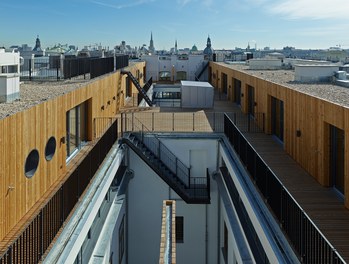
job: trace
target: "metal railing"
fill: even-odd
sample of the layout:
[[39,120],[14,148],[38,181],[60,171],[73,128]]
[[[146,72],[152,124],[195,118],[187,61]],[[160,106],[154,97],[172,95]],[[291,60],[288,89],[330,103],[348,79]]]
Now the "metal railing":
[[[159,158],[164,165],[181,180],[184,185],[188,188],[190,187],[190,168],[186,167],[184,163],[165,146],[155,134],[151,134],[151,132],[138,118],[133,115],[132,126],[132,132],[139,132],[135,134],[140,141],[158,158]],[[122,123],[125,123],[127,118],[122,118]],[[128,132],[127,129],[122,132]],[[128,126],[124,126],[125,128]]]
[[224,116],[225,114],[229,116],[239,128],[241,131],[255,133],[260,133],[264,131],[264,124],[265,120],[264,113],[256,113],[254,117],[241,113],[237,113],[209,112],[200,111],[196,112],[139,112],[123,113],[123,130],[128,131],[133,131],[133,123],[136,117],[144,126],[148,128],[150,132],[213,132],[224,133]]
[[54,80],[79,79],[92,79],[100,76],[128,66],[128,56],[126,55],[102,58],[92,58],[94,57],[84,58],[75,57],[61,58],[60,56],[40,57],[25,59],[23,64],[20,68],[20,79],[23,81],[43,81]]
[[320,231],[301,207],[260,156],[244,136],[228,115],[224,115],[224,132],[244,165],[245,165],[251,177],[255,182],[266,202],[268,204],[297,253],[300,259],[304,263],[346,263],[336,250]]
[[[157,135],[152,132],[136,117],[131,114],[132,120],[128,120],[127,116],[123,113],[121,120],[122,133],[129,132],[136,132],[134,135],[164,164],[182,183],[185,186],[186,190],[185,190],[190,196],[198,198],[198,197],[205,198],[210,197],[210,178],[208,169],[205,177],[192,177],[190,170],[178,157],[161,142]],[[126,123],[129,123],[131,129],[127,129]]]
[[6,249],[0,253],[0,264],[29,263],[38,263],[48,248],[72,210],[75,206],[91,180],[106,156],[110,149],[117,139],[117,122],[114,122],[106,132],[95,145],[84,159],[75,170],[43,207],[40,211],[18,236],[12,244]]
[[113,124],[117,121],[117,118],[115,117],[98,117],[94,118],[94,130],[93,128],[94,134],[94,139],[97,139],[104,135],[105,133],[111,126]]

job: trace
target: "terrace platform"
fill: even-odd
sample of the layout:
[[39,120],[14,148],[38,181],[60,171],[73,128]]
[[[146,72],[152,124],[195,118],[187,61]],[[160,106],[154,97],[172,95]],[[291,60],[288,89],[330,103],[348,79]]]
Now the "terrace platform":
[[[349,261],[349,210],[344,207],[344,201],[339,197],[334,189],[322,186],[295,161],[283,150],[283,147],[273,136],[262,133],[243,132],[244,135],[262,158],[276,175],[302,208],[328,240],[343,258],[345,261]],[[139,120],[152,131],[173,131],[177,132],[182,130],[193,122],[191,116],[195,116],[195,122],[200,123],[200,128],[196,129],[195,123],[192,132],[220,132],[221,127],[216,131],[212,124],[212,114],[217,113],[228,112],[231,114],[237,113],[241,117],[241,110],[239,106],[227,100],[225,96],[216,94],[213,109],[204,110],[196,109],[170,108],[149,108],[149,111],[144,111],[137,113],[133,113],[135,119]],[[244,126],[245,122],[242,122],[243,126],[236,125],[243,131],[247,131]]]

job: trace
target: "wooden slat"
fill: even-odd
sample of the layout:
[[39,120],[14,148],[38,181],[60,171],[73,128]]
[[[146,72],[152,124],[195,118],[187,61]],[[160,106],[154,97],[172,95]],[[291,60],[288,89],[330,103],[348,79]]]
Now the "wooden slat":
[[292,159],[284,152],[281,145],[273,140],[272,137],[264,134],[249,133],[245,135],[249,141],[285,186],[286,188],[310,217],[315,224],[338,251],[344,259],[349,260],[349,211],[345,208],[333,189],[322,186]]
[[[53,189],[60,183],[67,171],[66,164],[66,145],[61,143],[61,139],[66,136],[66,111],[88,100],[88,139],[93,141],[93,127],[92,120],[96,117],[106,117],[115,116],[119,107],[113,98],[116,94],[116,87],[120,78],[120,71],[91,81],[77,89],[58,97],[34,106],[26,110],[0,120],[0,242],[4,243],[3,239],[7,237],[5,244],[16,236],[17,232],[30,220],[43,202],[42,198],[47,196],[49,191]],[[24,176],[24,166],[27,156],[34,149],[38,149],[40,157],[38,169],[31,179]],[[45,147],[48,140],[51,136],[55,137],[57,143],[55,155],[51,161],[45,160]],[[143,69],[145,62],[141,62],[128,67],[134,75],[138,69]],[[124,83],[120,89],[125,92]],[[15,187],[9,191],[9,186]],[[105,109],[100,109],[103,104]]]

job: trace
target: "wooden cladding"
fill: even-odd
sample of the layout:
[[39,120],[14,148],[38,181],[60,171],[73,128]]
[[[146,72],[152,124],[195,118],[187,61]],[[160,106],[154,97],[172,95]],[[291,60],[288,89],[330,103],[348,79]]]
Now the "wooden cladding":
[[[10,232],[15,235],[19,230],[15,231],[20,220],[26,222],[26,214],[33,208],[39,207],[36,203],[44,203],[42,197],[51,196],[47,193],[60,183],[67,171],[66,159],[67,155],[66,144],[66,113],[71,109],[83,103],[87,104],[87,125],[86,138],[89,142],[95,138],[93,126],[95,117],[115,117],[124,102],[126,77],[116,72],[96,79],[83,86],[66,94],[44,102],[0,120],[0,243]],[[30,152],[35,149],[39,152],[39,163],[34,175],[30,178],[25,177],[25,162]],[[56,139],[56,148],[51,160],[46,160],[46,145],[51,136]],[[126,68],[134,74],[139,69],[143,69],[145,63],[141,62]],[[136,87],[131,87],[136,93]]]
[[[336,104],[275,83],[253,76],[246,72],[234,69],[230,66],[211,62],[210,67],[213,73],[217,76],[227,75],[228,85],[227,95],[234,95],[241,91],[241,110],[246,113],[253,107],[255,113],[265,113],[265,131],[269,134],[273,133],[272,120],[272,98],[283,102],[283,136],[284,150],[321,184],[325,186],[330,186],[330,153],[329,148],[330,140],[328,124],[344,130],[345,138],[349,138],[349,109]],[[344,177],[345,181],[345,204],[349,209],[349,154],[349,141],[345,141],[345,173]],[[213,78],[212,83],[221,93],[224,89],[222,81],[218,81]],[[254,106],[247,99],[250,87],[254,87]],[[229,96],[229,100],[237,102],[239,100],[233,96]]]
[[117,139],[117,120],[109,128],[84,159],[70,175],[67,180],[63,183],[24,230],[22,233],[16,235],[17,239],[8,246],[2,243],[0,247],[0,264],[25,263],[38,263],[51,243],[83,193],[109,151]]

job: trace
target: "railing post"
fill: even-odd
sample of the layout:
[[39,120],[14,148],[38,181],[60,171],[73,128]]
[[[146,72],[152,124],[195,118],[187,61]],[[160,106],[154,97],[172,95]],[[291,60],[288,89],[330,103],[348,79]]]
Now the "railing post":
[[124,113],[124,123],[125,121],[124,131],[127,131],[127,113]]
[[174,111],[172,114],[172,131],[174,131]]
[[59,71],[58,62],[56,65],[56,71],[57,81],[59,81]]
[[154,131],[154,112],[152,112],[152,131]]
[[32,78],[32,59],[29,59],[29,79],[31,82]]
[[97,137],[96,132],[96,118],[93,119],[94,127],[94,139],[98,138]]
[[195,126],[194,122],[195,116],[194,117],[195,113],[193,111],[192,117],[192,121],[193,131],[195,131]]
[[216,118],[215,114],[216,114],[214,111],[213,116],[213,131],[217,130],[216,129],[216,119],[215,116]]
[[40,245],[40,250],[39,255],[40,256],[39,260],[44,253],[44,225],[43,220],[44,222],[43,209],[41,209],[41,211],[39,215],[40,219],[40,225],[39,229],[40,227],[41,236],[39,241]]
[[[131,116],[132,114],[132,128],[131,130],[133,133],[134,129],[134,112],[132,112]],[[142,126],[142,131],[143,129],[143,124]]]
[[120,128],[121,132],[121,136],[123,136],[123,113],[121,113],[120,120],[121,123]]
[[65,219],[64,218],[64,197],[63,184],[60,189],[61,195],[61,220],[60,218],[61,222],[61,226],[62,225]]

